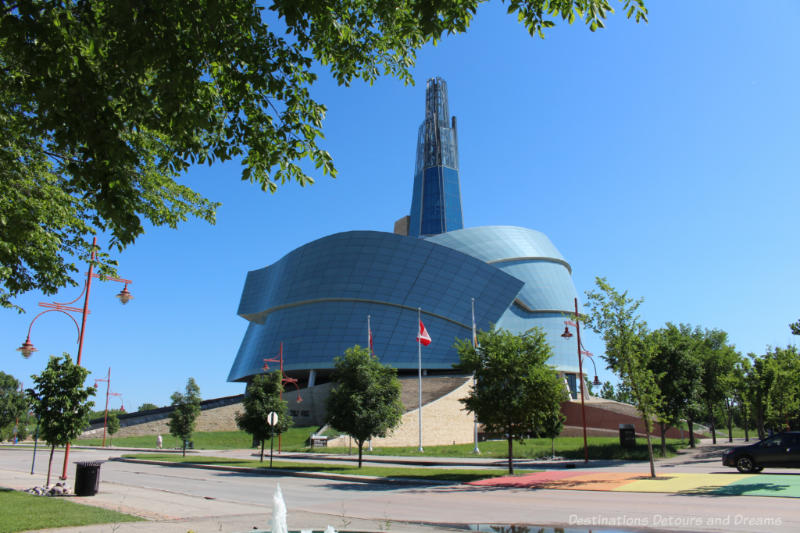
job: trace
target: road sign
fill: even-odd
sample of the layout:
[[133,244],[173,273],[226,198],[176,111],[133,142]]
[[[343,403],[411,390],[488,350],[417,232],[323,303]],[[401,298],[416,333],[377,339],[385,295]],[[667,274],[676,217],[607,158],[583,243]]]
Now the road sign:
[[273,411],[268,414],[267,419],[268,424],[273,427],[277,425],[278,421],[278,414]]

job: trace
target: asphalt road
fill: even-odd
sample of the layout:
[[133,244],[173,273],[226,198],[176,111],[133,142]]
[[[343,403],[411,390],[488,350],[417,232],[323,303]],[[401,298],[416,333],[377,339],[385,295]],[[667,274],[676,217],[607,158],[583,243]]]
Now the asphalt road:
[[[268,529],[275,484],[280,483],[288,509],[290,530],[311,527],[321,531],[328,523],[339,529],[400,532],[444,530],[454,525],[463,528],[483,524],[559,525],[594,531],[620,530],[639,531],[800,531],[800,506],[795,498],[690,495],[560,490],[541,490],[477,487],[464,485],[418,486],[260,475],[113,462],[101,465],[101,493],[88,499],[93,504],[139,514],[160,522],[115,525],[114,531],[246,531],[255,527]],[[47,454],[40,450],[34,476],[30,475],[31,450],[0,447],[0,485],[19,489],[45,483]],[[657,472],[733,472],[719,464],[720,450],[707,447],[700,451],[657,464]],[[70,461],[105,459],[121,452],[73,449]],[[647,472],[647,463],[593,463],[591,468]],[[54,460],[54,479],[60,471],[62,454],[58,451]],[[72,530],[90,532],[111,530],[97,526]],[[781,472],[800,475],[800,470],[785,470]],[[249,455],[249,451],[225,453]]]

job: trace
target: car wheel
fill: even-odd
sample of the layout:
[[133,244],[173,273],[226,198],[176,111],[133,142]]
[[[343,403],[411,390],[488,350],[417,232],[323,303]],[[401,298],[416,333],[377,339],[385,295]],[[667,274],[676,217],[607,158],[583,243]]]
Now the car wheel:
[[748,473],[755,472],[757,467],[753,461],[749,456],[741,456],[736,461],[736,467],[738,471],[744,473]]

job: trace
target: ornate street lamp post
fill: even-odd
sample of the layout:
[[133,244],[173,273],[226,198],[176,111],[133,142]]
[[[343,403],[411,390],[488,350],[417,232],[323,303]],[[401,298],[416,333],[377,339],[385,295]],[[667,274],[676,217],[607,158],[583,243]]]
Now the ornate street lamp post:
[[[570,338],[574,335],[569,331],[569,326],[575,327],[577,336],[577,348],[579,367],[579,388],[581,403],[581,408],[583,431],[584,451],[585,463],[588,463],[587,425],[586,420],[584,397],[584,381],[582,367],[582,361],[584,353],[589,354],[589,352],[582,350],[582,346],[580,338],[580,333],[578,307],[577,298],[574,299],[575,311],[575,321],[565,321],[565,328],[564,332],[561,336],[566,339]],[[594,378],[597,382],[597,377]]]
[[[111,392],[110,384],[111,380],[110,375],[110,366],[108,370],[107,378],[103,379],[101,378],[96,379],[94,386],[97,387],[99,382],[105,382],[107,390],[106,391],[106,399],[105,404],[103,434],[102,447],[105,447],[106,443],[107,422],[108,418],[108,404],[110,396],[116,396],[120,397],[123,395],[120,393]],[[120,411],[124,413],[124,402],[120,410]]]
[[[297,390],[297,403],[301,403],[303,400],[299,393],[300,389],[297,379],[288,377],[284,372],[283,347],[283,342],[280,343],[279,358],[264,358],[263,370],[269,370],[268,362],[279,363],[279,369],[281,377],[281,384],[291,384],[295,386]],[[282,434],[279,434],[279,448],[278,452],[281,453]],[[280,393],[280,399],[282,400],[283,386]]]
[[[77,365],[81,364],[82,352],[87,315],[90,313],[88,305],[92,279],[96,278],[102,281],[112,281],[124,283],[124,288],[116,296],[123,305],[128,303],[133,297],[128,290],[128,284],[132,283],[131,280],[100,275],[93,272],[93,268],[96,257],[97,241],[96,236],[93,240],[91,256],[84,286],[82,292],[72,301],[65,303],[52,302],[48,303],[39,302],[38,306],[48,309],[35,316],[30,324],[25,342],[17,349],[23,357],[28,358],[37,351],[30,339],[31,330],[35,321],[41,316],[50,312],[60,312],[70,317],[76,325],[78,332],[78,342]],[[68,442],[65,448],[64,465],[61,480],[67,479],[67,471],[70,446]],[[83,296],[84,302],[82,308],[71,306]],[[72,314],[80,314],[82,319],[80,327]]]

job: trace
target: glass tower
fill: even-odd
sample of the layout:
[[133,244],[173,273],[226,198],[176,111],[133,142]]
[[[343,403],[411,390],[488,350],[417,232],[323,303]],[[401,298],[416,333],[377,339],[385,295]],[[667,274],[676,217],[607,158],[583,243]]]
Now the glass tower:
[[429,236],[463,228],[459,176],[456,117],[449,118],[447,85],[445,81],[438,77],[427,80],[426,89],[426,108],[425,119],[419,128],[412,200],[408,232],[410,236]]

